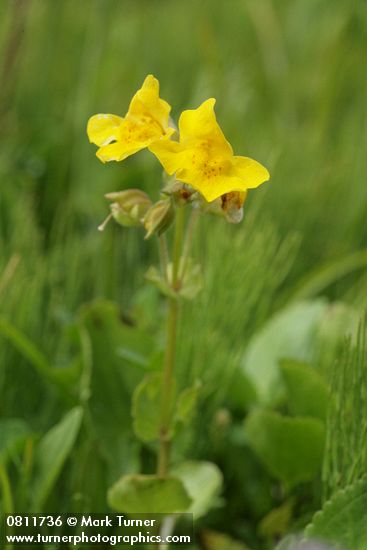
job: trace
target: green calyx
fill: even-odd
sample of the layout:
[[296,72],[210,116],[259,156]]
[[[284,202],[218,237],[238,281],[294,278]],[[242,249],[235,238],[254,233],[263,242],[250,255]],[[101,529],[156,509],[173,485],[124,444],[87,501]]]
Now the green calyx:
[[155,234],[159,236],[165,232],[169,228],[173,221],[175,216],[175,209],[172,200],[168,198],[160,200],[149,208],[144,217],[143,224],[147,232],[144,239],[148,239]]
[[138,226],[142,224],[142,220],[152,204],[151,200],[146,193],[138,189],[131,189],[123,191],[109,193],[104,196],[109,200],[113,201],[110,207],[112,216],[118,224],[127,227]]

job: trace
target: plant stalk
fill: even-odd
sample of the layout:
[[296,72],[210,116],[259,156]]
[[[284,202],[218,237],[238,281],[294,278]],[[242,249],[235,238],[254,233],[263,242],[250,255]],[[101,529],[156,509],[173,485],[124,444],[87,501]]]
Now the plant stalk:
[[[160,443],[157,470],[159,476],[164,477],[168,474],[170,458],[171,438],[170,429],[172,409],[172,404],[174,388],[174,370],[176,357],[177,329],[179,314],[179,303],[177,298],[169,298],[166,332],[167,336],[163,375],[162,378],[162,403],[161,410]],[[183,206],[178,206],[177,213],[175,234],[173,247],[172,266],[172,276],[171,283],[173,291],[177,291],[179,287],[179,271],[183,236],[185,219]]]
[[158,237],[161,268],[162,274],[163,276],[165,281],[167,282],[168,276],[168,272],[169,258],[167,246],[167,240],[164,234]]
[[[4,464],[0,464],[0,486],[2,490],[3,504],[3,514],[14,514],[14,506],[11,488],[9,478]],[[5,550],[12,550],[14,546],[10,543],[5,545]],[[11,534],[11,529],[8,527],[8,534]],[[1,519],[4,521],[4,518],[0,518]],[[3,525],[5,526],[5,522]]]
[[184,243],[183,248],[182,258],[180,264],[180,271],[179,275],[182,282],[185,276],[192,244],[193,240],[194,233],[199,216],[199,208],[193,208],[187,225],[186,234]]

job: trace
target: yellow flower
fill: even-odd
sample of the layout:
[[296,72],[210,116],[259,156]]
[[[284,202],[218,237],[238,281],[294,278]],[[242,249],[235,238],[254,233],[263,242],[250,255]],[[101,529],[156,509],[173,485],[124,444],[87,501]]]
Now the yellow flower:
[[202,194],[207,201],[211,202],[223,195],[234,192],[244,192],[248,189],[255,188],[269,179],[270,175],[266,168],[253,159],[241,156],[234,156],[232,147],[226,139],[216,119],[214,109],[215,99],[208,99],[198,108],[194,110],[187,110],[182,113],[179,121],[180,141],[178,142],[168,140],[152,143],[149,148],[157,157],[167,172],[171,175],[175,173],[176,179],[190,185]]
[[171,109],[170,105],[159,97],[159,81],[151,75],[148,75],[141,88],[132,98],[127,114],[123,117],[110,114],[98,114],[91,117],[88,122],[87,133],[90,141],[98,146],[97,157],[103,162],[114,161],[120,161],[146,147],[160,140],[168,138],[176,131],[168,126],[169,114]]

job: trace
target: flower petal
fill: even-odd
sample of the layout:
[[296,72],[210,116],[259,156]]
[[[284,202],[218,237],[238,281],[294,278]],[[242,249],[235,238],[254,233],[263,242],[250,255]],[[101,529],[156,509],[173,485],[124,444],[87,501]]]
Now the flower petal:
[[171,108],[169,104],[159,97],[159,82],[153,75],[148,75],[145,80],[141,88],[134,96],[131,101],[127,115],[129,117],[143,118],[147,116],[151,117],[162,126],[162,134],[168,126],[169,115]]
[[132,143],[117,142],[100,147],[96,153],[96,156],[103,162],[116,161],[120,161],[137,152],[145,147],[145,143]]
[[202,194],[207,202],[211,202],[224,194],[232,192],[245,192],[247,188],[246,183],[241,179],[237,177],[226,175],[218,175],[208,178],[202,178],[202,172],[184,169],[177,172],[176,177],[178,180],[191,185],[191,186]]
[[180,140],[183,143],[187,142],[191,144],[193,140],[208,141],[211,148],[216,150],[216,152],[224,156],[232,156],[233,152],[232,147],[226,139],[216,119],[214,110],[215,100],[216,99],[212,98],[205,101],[195,110],[187,110],[182,113],[179,120]]
[[262,165],[258,162],[250,158],[246,157],[238,156],[234,156],[232,160],[233,164],[232,174],[236,176],[244,181],[246,188],[256,188],[261,184],[269,180],[270,175],[267,169]]
[[119,132],[119,128],[124,119],[121,117],[111,114],[98,114],[91,117],[88,122],[87,129],[87,134],[91,142],[99,146],[107,145],[113,141],[118,140]]
[[171,175],[182,167],[183,164],[185,164],[186,152],[182,145],[176,141],[166,140],[159,140],[161,141],[156,141],[149,146],[149,150],[156,156],[166,172]]

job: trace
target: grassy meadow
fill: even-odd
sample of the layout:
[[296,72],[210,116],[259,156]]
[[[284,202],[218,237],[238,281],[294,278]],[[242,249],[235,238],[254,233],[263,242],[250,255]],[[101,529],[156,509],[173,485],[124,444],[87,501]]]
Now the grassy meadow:
[[[366,345],[364,317],[367,305],[367,154],[367,78],[364,68],[367,50],[367,6],[364,2],[335,0],[231,0],[227,2],[216,0],[3,0],[0,4],[0,486],[1,512],[108,512],[107,490],[123,473],[155,472],[154,445],[139,443],[134,435],[130,410],[133,391],[146,372],[158,371],[164,347],[165,302],[156,289],[145,282],[144,274],[156,258],[156,242],[143,240],[141,229],[123,228],[111,222],[102,234],[96,229],[108,213],[107,192],[139,187],[158,200],[162,171],[156,159],[143,151],[121,163],[100,163],[86,135],[87,120],[95,113],[125,114],[130,99],[149,73],[160,80],[161,94],[173,107],[172,115],[176,122],[182,109],[195,108],[206,98],[215,96],[217,117],[236,154],[254,157],[270,170],[271,180],[249,194],[242,224],[231,226],[219,217],[202,217],[193,250],[203,264],[205,286],[197,298],[185,304],[179,329],[177,375],[180,389],[200,380],[197,409],[190,424],[179,429],[172,456],[173,464],[183,459],[210,461],[220,469],[222,482],[195,524],[195,550],[271,550],[289,533],[302,532],[325,502],[346,487],[363,482],[367,467]],[[366,545],[335,532],[329,539],[343,542],[346,550],[362,550]],[[328,538],[319,526],[312,523],[309,532],[314,538]],[[365,518],[367,506],[354,517]]]

